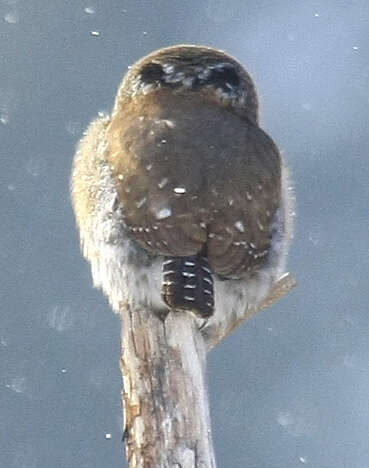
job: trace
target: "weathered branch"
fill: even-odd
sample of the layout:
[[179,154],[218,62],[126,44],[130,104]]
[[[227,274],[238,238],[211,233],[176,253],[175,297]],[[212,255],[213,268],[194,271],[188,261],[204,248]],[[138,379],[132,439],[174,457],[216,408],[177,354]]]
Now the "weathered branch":
[[212,444],[208,400],[206,385],[206,352],[227,336],[241,322],[276,302],[295,286],[295,281],[290,274],[284,274],[276,284],[267,298],[257,307],[247,309],[238,315],[232,314],[224,321],[212,321],[200,331],[198,320],[187,312],[173,311],[165,317],[160,317],[148,309],[141,309],[122,308],[122,334],[121,367],[124,384],[122,395],[125,417],[125,433],[128,461],[131,468],[215,468],[216,464]]
[[254,307],[246,307],[246,309],[242,311],[231,311],[227,317],[219,317],[215,316],[213,320],[210,320],[208,324],[203,328],[202,333],[208,349],[211,349],[226,337],[238,326],[245,320],[253,316],[258,312],[267,308],[282,298],[292,289],[296,286],[296,281],[290,273],[285,273],[275,284],[267,297],[261,303]]
[[191,314],[179,311],[172,312],[164,319],[145,309],[133,310],[126,307],[122,312],[122,336],[121,367],[124,384],[122,395],[125,414],[125,429],[127,456],[131,468],[216,468],[212,444],[208,400],[205,378],[205,368],[206,354],[204,341]]

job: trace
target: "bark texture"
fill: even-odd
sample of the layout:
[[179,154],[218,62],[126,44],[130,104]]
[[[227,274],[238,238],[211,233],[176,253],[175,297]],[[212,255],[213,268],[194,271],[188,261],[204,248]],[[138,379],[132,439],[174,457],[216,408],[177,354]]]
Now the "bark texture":
[[157,316],[151,310],[126,308],[122,312],[122,344],[121,365],[124,387],[122,394],[124,406],[126,447],[127,457],[130,468],[216,468],[212,444],[205,370],[206,353],[204,340],[191,313],[173,311],[164,319]]
[[208,398],[206,384],[206,353],[228,335],[242,321],[274,303],[290,291],[296,284],[290,274],[285,274],[276,284],[268,297],[258,307],[247,309],[238,315],[230,314],[224,322],[209,323],[201,329],[200,322],[190,312],[172,311],[166,317],[155,315],[150,309],[126,307],[122,307],[121,366],[124,387],[122,393],[122,397],[125,425],[126,453],[130,468],[217,468],[212,443]]
[[292,289],[296,286],[296,281],[290,273],[284,273],[273,287],[268,296],[255,307],[247,307],[243,310],[234,310],[233,313],[230,313],[221,320],[213,321],[210,320],[208,325],[204,327],[202,332],[208,351],[214,347],[225,338],[238,326],[245,320],[250,318],[258,312],[267,308],[282,298]]

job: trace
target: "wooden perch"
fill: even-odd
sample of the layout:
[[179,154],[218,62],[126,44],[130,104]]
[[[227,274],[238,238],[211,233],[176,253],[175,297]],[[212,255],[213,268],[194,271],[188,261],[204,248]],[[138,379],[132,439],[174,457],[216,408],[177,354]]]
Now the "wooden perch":
[[234,313],[222,318],[222,320],[210,322],[203,330],[203,335],[208,349],[211,349],[226,337],[239,325],[246,319],[250,318],[258,312],[267,308],[285,296],[290,290],[296,286],[296,282],[290,273],[285,273],[276,283],[271,290],[268,296],[259,304],[255,307],[248,307],[242,311],[234,311]]
[[276,302],[290,291],[297,284],[288,272],[276,284],[269,295],[258,307],[247,309],[241,314],[231,315],[227,321],[213,324],[210,320],[208,325],[200,329],[198,320],[191,313],[178,311],[171,312],[165,317],[160,317],[147,308],[134,309],[127,307],[122,308],[121,364],[124,386],[122,394],[125,422],[125,434],[127,457],[130,468],[215,468],[216,464],[212,442],[208,398],[206,384],[206,358],[207,350],[212,348],[229,334],[238,325],[244,320]]
[[201,467],[212,468],[216,467],[211,438],[208,400],[205,381],[205,367],[206,353],[204,341],[196,326],[196,322],[191,314],[180,311],[168,314],[165,320],[159,317],[150,310],[141,308],[137,310],[126,308],[122,313],[122,351],[121,366],[124,384],[123,397],[125,416],[125,429],[128,461],[131,468],[177,467],[186,468]]

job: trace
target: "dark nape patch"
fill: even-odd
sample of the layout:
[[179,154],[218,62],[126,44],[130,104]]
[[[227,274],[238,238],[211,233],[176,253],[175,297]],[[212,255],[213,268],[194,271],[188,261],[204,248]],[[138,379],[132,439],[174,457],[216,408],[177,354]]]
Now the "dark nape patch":
[[141,77],[141,81],[145,82],[147,84],[152,84],[157,82],[162,81],[163,77],[165,73],[161,65],[156,63],[149,63],[142,68],[140,72]]
[[216,87],[226,87],[226,84],[228,84],[232,87],[235,88],[239,86],[240,82],[239,76],[236,70],[232,67],[224,67],[222,68],[213,69],[210,75],[207,80],[209,84],[213,84]]
[[[227,65],[217,68],[212,68],[210,64],[208,69],[204,68],[201,72],[196,71],[192,64],[187,67],[184,63],[186,58],[183,58],[181,65],[176,68],[171,72],[166,71],[160,63],[156,63],[150,62],[143,66],[140,72],[139,78],[142,83],[146,85],[159,84],[166,87],[173,88],[178,88],[184,85],[183,81],[177,78],[177,74],[183,74],[184,78],[192,78],[191,85],[186,84],[186,89],[191,88],[194,90],[210,86],[216,89],[222,89],[225,93],[236,92],[240,84],[240,78],[236,69],[231,65]],[[204,73],[205,69],[208,73]]]

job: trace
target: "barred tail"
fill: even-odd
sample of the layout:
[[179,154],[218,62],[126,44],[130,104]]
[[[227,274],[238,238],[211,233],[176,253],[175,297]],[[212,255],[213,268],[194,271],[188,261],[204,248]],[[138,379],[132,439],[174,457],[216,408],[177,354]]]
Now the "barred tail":
[[214,299],[213,280],[207,258],[202,254],[192,255],[194,256],[182,257],[164,257],[163,266],[162,297],[165,303],[171,308],[189,310],[202,317],[206,318],[212,315],[214,310]]

